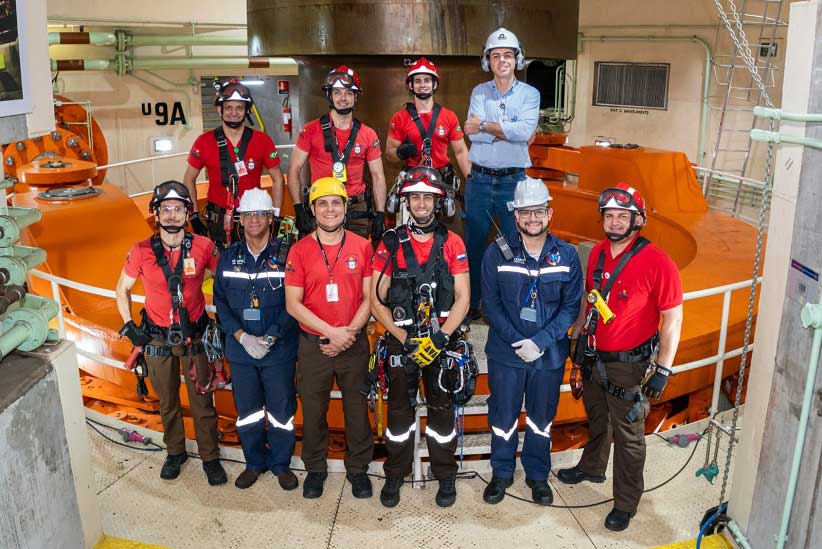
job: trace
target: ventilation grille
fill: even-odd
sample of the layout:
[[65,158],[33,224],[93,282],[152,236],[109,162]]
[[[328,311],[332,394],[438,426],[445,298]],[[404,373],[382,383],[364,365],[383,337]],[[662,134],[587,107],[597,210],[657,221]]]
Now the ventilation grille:
[[607,62],[595,62],[594,106],[625,107],[636,107],[650,109],[667,110],[668,77],[670,64],[646,64]]

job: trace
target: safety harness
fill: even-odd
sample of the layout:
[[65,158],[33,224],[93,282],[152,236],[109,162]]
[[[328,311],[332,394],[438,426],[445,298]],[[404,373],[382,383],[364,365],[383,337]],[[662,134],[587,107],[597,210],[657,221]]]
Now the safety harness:
[[428,128],[425,127],[413,103],[408,103],[404,106],[418,130],[422,140],[421,161],[422,166],[432,167],[432,153],[433,135],[436,128],[436,124],[442,107],[438,103],[434,103],[431,119]]
[[[217,227],[211,230],[215,241],[220,250],[232,242],[232,236],[238,239],[240,235],[239,220],[234,214],[234,204],[239,195],[239,180],[240,176],[235,165],[231,160],[228,148],[229,144],[222,126],[213,129],[218,148],[221,178],[221,183],[226,188],[228,208],[223,208],[211,202],[206,204],[206,220]],[[249,144],[253,135],[253,130],[245,126],[236,155],[238,161],[243,160]]]
[[[326,113],[320,117],[320,123],[323,136],[324,150],[331,155],[333,167],[341,165],[347,168],[356,139],[362,124],[358,119],[354,118],[352,122],[352,128],[342,153],[339,150],[339,144],[336,139],[336,137],[332,132],[333,125],[330,116]],[[365,201],[367,209],[365,212],[355,211],[346,213],[346,227],[351,219],[368,218],[373,217],[370,189],[366,184],[366,189],[365,196],[352,196],[348,198],[348,206],[349,208],[363,199]]]
[[[582,363],[589,368],[591,363],[595,364],[601,386],[610,394],[620,399],[632,401],[636,404],[628,415],[629,422],[638,418],[639,406],[643,398],[642,394],[611,383],[608,379],[605,367],[605,362],[617,361],[624,362],[640,362],[648,359],[653,353],[658,342],[657,333],[649,340],[634,349],[627,351],[614,353],[597,351],[595,334],[600,315],[595,307],[591,307],[584,334],[586,337],[584,354],[587,359]],[[651,241],[639,235],[630,249],[624,252],[620,260],[603,285],[603,271],[606,252],[604,248],[600,252],[595,269],[592,275],[594,287],[606,301],[615,282],[630,259],[638,254]],[[583,379],[590,379],[592,372],[583,372]]]

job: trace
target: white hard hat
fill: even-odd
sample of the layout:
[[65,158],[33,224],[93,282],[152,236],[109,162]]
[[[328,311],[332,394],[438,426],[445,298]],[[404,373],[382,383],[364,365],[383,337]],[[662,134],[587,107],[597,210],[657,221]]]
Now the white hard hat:
[[524,67],[524,53],[518,39],[514,33],[505,28],[501,27],[490,34],[487,39],[485,45],[481,59],[481,66],[483,71],[488,72],[490,69],[488,58],[490,51],[496,48],[509,48],[513,50],[516,56],[516,69],[521,71]]
[[274,210],[272,199],[268,192],[260,188],[255,188],[245,191],[240,200],[237,210],[239,212],[273,212]]
[[515,189],[514,201],[508,203],[508,207],[509,211],[534,206],[541,206],[546,204],[552,199],[546,186],[542,180],[525,176],[527,177],[523,180],[519,181]]

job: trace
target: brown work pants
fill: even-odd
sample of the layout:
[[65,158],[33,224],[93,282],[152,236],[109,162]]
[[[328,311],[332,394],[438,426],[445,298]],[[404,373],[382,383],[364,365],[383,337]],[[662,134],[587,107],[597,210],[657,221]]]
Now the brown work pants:
[[360,201],[348,207],[348,220],[346,224],[346,228],[366,239],[369,239],[370,235],[370,225],[371,221],[369,217],[357,217],[355,218],[350,215],[354,212],[358,212],[362,216],[368,209],[368,205],[360,194]]
[[[207,362],[206,354],[202,353],[190,357],[185,354],[186,350],[185,346],[175,346],[172,357],[145,356],[151,383],[160,401],[160,413],[164,431],[163,438],[169,455],[177,455],[186,453],[183,413],[179,396],[181,365],[186,381],[186,386],[190,403],[190,409],[194,422],[198,451],[204,461],[219,459],[219,452],[217,428],[217,414],[212,393],[198,394],[193,382],[188,377],[189,360]],[[154,339],[150,345],[163,346],[164,342]]]
[[[633,401],[618,398],[608,393],[599,382],[599,373],[594,366],[591,379],[584,382],[583,399],[589,420],[589,438],[578,466],[583,471],[591,475],[604,475],[608,463],[612,439],[614,444],[613,484],[614,508],[631,513],[636,512],[644,487],[644,466],[646,453],[644,420],[650,409],[648,401],[642,401],[642,415],[633,424],[624,419],[634,405]],[[638,392],[648,361],[637,363],[612,362],[604,364],[609,382],[628,390]]]
[[302,402],[303,420],[302,459],[308,472],[327,472],[328,438],[327,414],[334,377],[342,394],[346,444],[345,467],[347,472],[353,474],[366,472],[373,456],[373,436],[368,414],[367,401],[362,391],[367,391],[367,372],[370,352],[368,338],[362,331],[352,346],[335,357],[329,357],[323,354],[316,339],[304,334],[300,337],[296,372],[297,390]]

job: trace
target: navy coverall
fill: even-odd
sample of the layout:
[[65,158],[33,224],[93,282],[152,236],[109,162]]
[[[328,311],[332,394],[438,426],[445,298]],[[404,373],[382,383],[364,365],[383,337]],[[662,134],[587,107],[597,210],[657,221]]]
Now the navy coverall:
[[[294,374],[299,330],[296,322],[285,310],[284,268],[276,263],[280,242],[273,238],[255,261],[244,241],[238,241],[222,252],[216,271],[214,285],[214,300],[226,342],[226,357],[230,363],[234,400],[238,414],[237,427],[248,469],[259,472],[269,469],[276,475],[288,471],[295,445],[294,416],[297,407]],[[233,335],[239,328],[253,336],[275,336],[276,342],[262,359],[253,359]],[[252,312],[254,295],[257,299],[259,316]]]
[[[550,452],[550,429],[557,408],[568,348],[567,331],[577,318],[583,289],[583,277],[577,253],[571,245],[549,234],[537,261],[528,254],[523,245],[519,233],[515,232],[507,238],[515,257],[506,262],[496,243],[489,246],[484,255],[482,265],[482,292],[483,310],[489,323],[489,333],[485,349],[488,360],[488,378],[490,391],[488,419],[492,430],[491,461],[494,477],[513,478],[518,440],[518,422],[524,394],[526,414],[526,429],[521,459],[527,478],[536,481],[546,481],[551,467]],[[544,354],[534,362],[526,363],[517,355],[511,344],[522,339],[532,339]]]

